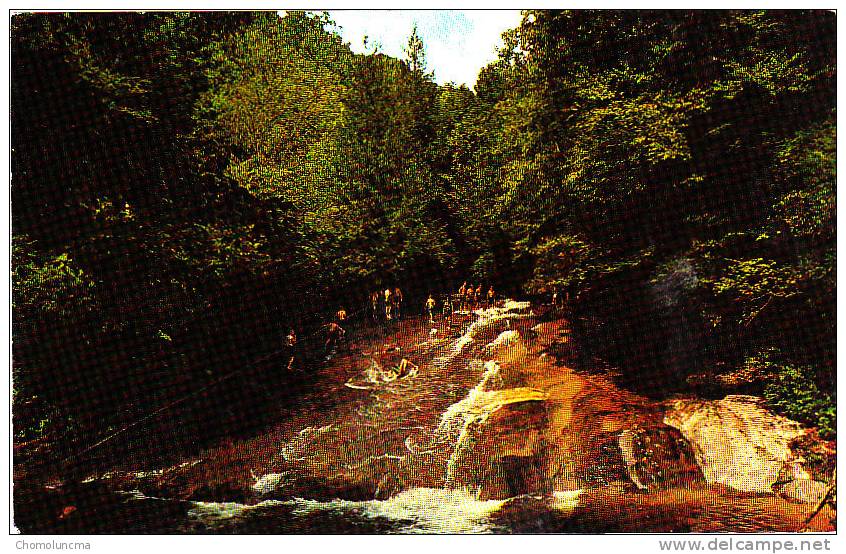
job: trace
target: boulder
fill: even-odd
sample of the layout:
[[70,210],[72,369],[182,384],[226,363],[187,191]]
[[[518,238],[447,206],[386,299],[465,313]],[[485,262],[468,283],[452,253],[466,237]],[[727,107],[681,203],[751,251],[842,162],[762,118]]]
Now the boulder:
[[760,398],[744,395],[730,395],[720,400],[676,400],[668,402],[664,420],[666,424],[679,430],[686,440],[692,445],[696,460],[707,482],[723,484],[741,491],[768,493],[783,473],[785,465],[796,466],[793,477],[808,478],[790,447],[791,441],[806,432],[799,423],[774,414],[765,408]]

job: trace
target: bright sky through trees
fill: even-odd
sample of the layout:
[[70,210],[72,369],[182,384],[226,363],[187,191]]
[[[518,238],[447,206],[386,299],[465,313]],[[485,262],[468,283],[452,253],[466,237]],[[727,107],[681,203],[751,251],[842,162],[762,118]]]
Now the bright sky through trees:
[[[329,12],[340,27],[343,38],[355,52],[371,51],[375,43],[381,44],[380,51],[394,57],[402,58],[404,48],[415,22],[425,47],[428,72],[434,72],[436,81],[441,84],[451,81],[473,87],[480,69],[497,58],[497,48],[502,47],[501,33],[518,25],[520,20],[520,10],[340,10]],[[368,36],[368,46],[364,47],[363,38]]]

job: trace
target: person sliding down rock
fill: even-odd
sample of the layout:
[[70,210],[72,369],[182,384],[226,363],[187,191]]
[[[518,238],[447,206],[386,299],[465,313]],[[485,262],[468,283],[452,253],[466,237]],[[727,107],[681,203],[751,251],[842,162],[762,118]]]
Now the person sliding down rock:
[[[390,371],[394,374],[394,378],[398,378],[408,376],[411,372],[416,370],[418,366],[400,354],[400,347],[387,346],[378,356],[379,360],[374,362],[378,368],[390,368]],[[398,358],[398,362],[394,363]]]
[[407,359],[403,357],[396,367],[392,368],[397,377],[403,377],[408,375],[412,371],[416,370],[418,366],[414,364]]

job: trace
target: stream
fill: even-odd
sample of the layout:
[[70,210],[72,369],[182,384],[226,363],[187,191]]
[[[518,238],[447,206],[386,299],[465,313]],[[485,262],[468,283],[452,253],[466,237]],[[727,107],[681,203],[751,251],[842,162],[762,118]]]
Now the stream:
[[[798,531],[827,486],[811,478],[788,443],[805,432],[798,424],[770,413],[754,397],[734,396],[712,401],[681,397],[658,403],[617,387],[607,376],[578,373],[550,354],[550,345],[567,346],[570,332],[564,319],[539,318],[529,302],[508,301],[498,306],[441,318],[432,324],[422,318],[410,318],[364,336],[333,356],[319,371],[314,393],[280,415],[280,424],[256,437],[208,451],[170,467],[93,474],[77,487],[100,499],[92,506],[63,498],[51,510],[73,502],[76,513],[56,519],[41,532],[268,533],[550,533],[744,531]],[[834,511],[826,507],[807,529],[833,531]],[[400,375],[391,369],[404,358],[411,362]]]

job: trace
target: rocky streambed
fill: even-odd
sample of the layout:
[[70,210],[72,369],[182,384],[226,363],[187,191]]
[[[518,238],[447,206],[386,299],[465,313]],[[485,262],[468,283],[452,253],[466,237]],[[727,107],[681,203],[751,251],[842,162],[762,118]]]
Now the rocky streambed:
[[[256,437],[210,450],[169,468],[113,472],[89,476],[83,483],[59,485],[45,495],[56,513],[74,505],[72,513],[53,517],[40,532],[85,531],[103,532],[438,533],[768,531],[833,530],[833,511],[829,506],[807,526],[805,520],[828,489],[827,483],[815,480],[792,445],[807,432],[796,423],[768,412],[755,397],[729,396],[720,400],[675,399],[659,403],[619,388],[608,377],[578,373],[550,354],[552,346],[568,342],[567,322],[559,318],[540,322],[530,303],[509,301],[498,307],[453,316],[430,325],[425,320],[409,319],[359,342],[326,364],[317,377],[318,387],[296,412],[286,411],[278,426]],[[385,360],[393,356],[413,361],[413,371],[391,373]],[[101,503],[88,508],[74,490],[97,489]]]

